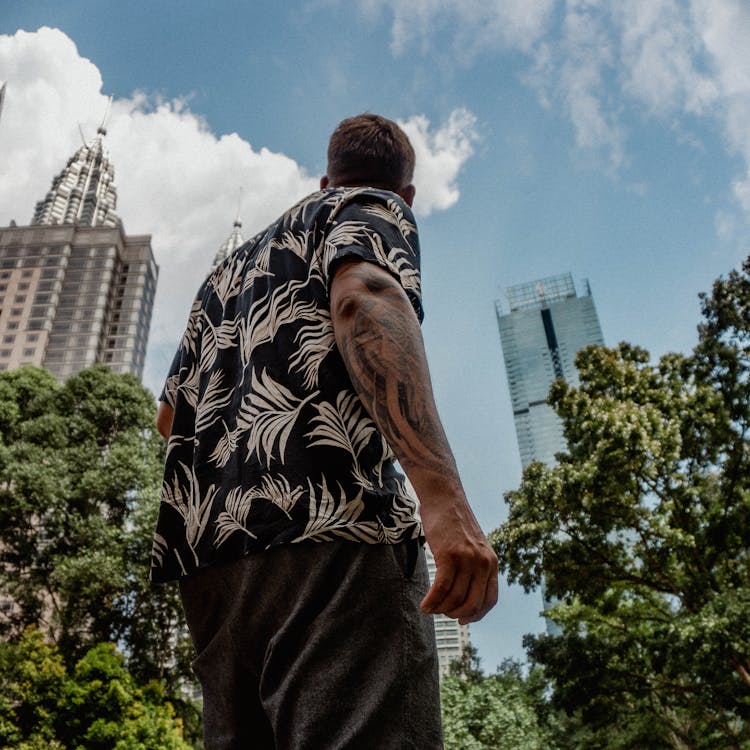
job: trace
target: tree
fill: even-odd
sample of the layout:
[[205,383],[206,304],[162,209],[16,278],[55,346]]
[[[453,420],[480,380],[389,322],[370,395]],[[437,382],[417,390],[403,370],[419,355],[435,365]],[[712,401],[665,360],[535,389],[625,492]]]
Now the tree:
[[[702,748],[741,747],[750,740],[750,443],[750,258],[741,269],[716,282],[711,295],[702,296],[703,319],[697,346],[691,355],[670,354],[650,365],[648,352],[625,343],[614,349],[590,347],[578,354],[579,387],[559,381],[551,389],[549,400],[561,418],[568,447],[552,468],[535,462],[526,468],[520,489],[508,493],[509,519],[492,535],[502,570],[529,590],[544,580],[548,592],[560,601],[548,614],[564,631],[560,637],[543,636],[526,640],[531,657],[543,665],[554,687],[553,704],[581,717],[592,732],[628,724],[649,733],[649,747]],[[637,736],[610,747],[643,747],[643,735]]]
[[164,678],[172,691],[183,676],[189,674],[187,636],[175,587],[151,588],[148,581],[148,561],[161,480],[163,443],[154,429],[154,397],[129,375],[117,375],[102,366],[86,369],[60,386],[45,369],[27,367],[0,374],[0,579],[0,593],[14,602],[11,610],[0,617],[0,633],[9,638],[18,637],[28,625],[37,625],[56,643],[68,664],[74,663],[92,646],[103,641],[120,644],[128,657],[129,666],[138,679]]
[[61,655],[55,646],[45,642],[40,632],[33,628],[27,630],[17,642],[0,644],[0,747],[33,750],[48,748],[63,750],[189,750],[190,746],[184,741],[181,724],[157,682],[139,688],[124,665],[124,661],[111,644],[100,644],[87,651],[68,674]]
[[554,750],[549,734],[542,728],[535,712],[535,701],[539,696],[535,695],[533,683],[527,683],[518,664],[507,661],[494,676],[485,677],[480,668],[480,661],[474,648],[470,646],[464,649],[462,656],[451,664],[450,674],[441,681],[441,696],[445,750],[493,750],[510,747],[520,750]]

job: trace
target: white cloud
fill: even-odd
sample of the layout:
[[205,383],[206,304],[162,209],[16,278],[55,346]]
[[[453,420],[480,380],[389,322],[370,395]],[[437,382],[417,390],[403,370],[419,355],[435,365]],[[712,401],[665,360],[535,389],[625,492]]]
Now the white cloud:
[[424,50],[429,46],[431,37],[435,32],[448,29],[454,40],[453,50],[468,54],[499,44],[511,48],[528,50],[543,33],[554,5],[554,0],[464,0],[460,3],[453,0],[412,0],[405,2],[398,0],[360,0],[360,7],[368,17],[373,17],[386,7],[392,14],[391,47],[394,54],[401,54],[414,42],[419,43]]
[[541,102],[546,108],[558,106],[572,123],[577,147],[593,153],[600,152],[605,154],[610,168],[618,169],[624,161],[624,145],[625,135],[610,105],[608,93],[610,87],[615,55],[600,4],[586,0],[570,0],[558,36],[541,42],[534,50],[532,68],[526,79],[538,92]]
[[618,168],[627,163],[627,133],[624,123],[628,116],[654,118],[666,124],[680,141],[686,140],[679,123],[700,121],[721,130],[729,151],[742,157],[743,169],[732,185],[735,198],[750,214],[750,55],[747,41],[750,37],[750,7],[742,0],[626,0],[617,3],[600,0],[566,0],[561,27],[553,30],[534,47],[532,71],[527,79],[536,88],[543,106],[558,106],[573,124],[577,145],[583,149],[606,154],[611,167]]
[[478,137],[475,127],[476,119],[470,112],[464,109],[458,109],[453,112],[446,123],[435,131],[430,133],[430,122],[423,116],[416,116],[399,123],[407,134],[415,150],[416,162],[414,181],[416,188],[415,211],[419,214],[428,214],[435,210],[444,210],[455,204],[460,196],[456,181],[461,168],[473,152],[472,144]]
[[[246,237],[261,229],[295,201],[316,188],[319,181],[289,156],[254,147],[235,133],[218,137],[181,100],[163,101],[142,93],[113,102],[106,141],[115,165],[119,213],[128,234],[149,233],[160,271],[145,382],[156,388],[183,328],[192,297],[208,270],[215,251],[229,233],[235,213],[239,187],[244,187],[241,215]],[[0,226],[14,219],[20,224],[29,223],[36,201],[44,197],[53,178],[81,144],[78,122],[90,139],[107,106],[97,65],[80,56],[74,42],[60,30],[44,28],[34,33],[20,31],[12,36],[0,36],[0,78],[8,81],[5,105],[0,122],[0,144],[3,172],[0,181]],[[472,151],[474,117],[459,109],[440,127],[433,129],[424,117],[414,117],[403,124],[412,137],[419,161],[415,181],[418,194],[417,213],[423,216],[454,204],[458,198],[457,176]]]

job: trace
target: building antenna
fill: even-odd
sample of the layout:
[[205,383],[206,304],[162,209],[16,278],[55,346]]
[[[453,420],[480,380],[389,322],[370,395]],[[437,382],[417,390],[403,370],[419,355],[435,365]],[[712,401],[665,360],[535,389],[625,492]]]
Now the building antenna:
[[80,123],[78,123],[78,127],[79,133],[81,137],[83,145],[86,147],[87,143],[82,127]]
[[97,130],[97,134],[105,135],[107,134],[106,123],[110,113],[113,97],[110,95],[108,98],[106,109],[100,125]]
[[234,227],[241,227],[242,225],[240,218],[241,201],[242,201],[243,188],[241,185],[238,190],[238,195],[236,216],[234,222]]
[[7,82],[3,81],[0,86],[0,118],[2,115],[2,111],[5,97]]

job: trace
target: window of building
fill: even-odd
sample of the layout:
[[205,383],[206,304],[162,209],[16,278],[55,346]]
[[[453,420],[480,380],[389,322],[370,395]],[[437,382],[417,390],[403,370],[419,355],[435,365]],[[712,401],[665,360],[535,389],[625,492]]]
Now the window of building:
[[22,278],[30,278],[33,274],[33,270],[26,270],[22,271]]
[[15,330],[18,329],[19,325],[17,321],[11,321],[7,323],[7,329],[11,330]]
[[6,358],[10,357],[12,349],[1,349],[0,352],[0,357],[5,358]]
[[23,356],[28,357],[33,357],[35,353],[35,349],[33,348],[24,348],[23,351]]
[[0,283],[0,291],[4,291],[3,292],[7,290],[7,284],[5,283]]
[[23,282],[18,284],[18,287],[19,291],[23,291],[28,290],[30,286],[29,282]]
[[26,339],[27,342],[34,342],[38,341],[39,335],[37,334],[27,334]]
[[0,279],[8,279],[10,276],[10,272],[6,271],[2,271],[4,272],[0,272]]
[[22,303],[26,301],[26,295],[15,295],[14,300],[14,302],[18,303]]
[[12,308],[11,311],[11,315],[15,317],[18,317],[22,314],[23,308]]

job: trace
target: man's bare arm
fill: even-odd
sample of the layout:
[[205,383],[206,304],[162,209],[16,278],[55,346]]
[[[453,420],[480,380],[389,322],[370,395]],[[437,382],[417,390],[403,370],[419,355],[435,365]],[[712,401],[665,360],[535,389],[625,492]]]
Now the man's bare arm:
[[423,612],[441,612],[464,623],[481,619],[497,601],[497,560],[468,505],[451,451],[436,409],[418,320],[402,287],[383,269],[373,264],[354,260],[337,268],[331,287],[331,310],[336,342],[353,384],[364,405],[394,451],[420,498],[425,533],[437,564],[436,580],[422,603]]
[[174,414],[174,410],[170,405],[163,401],[160,401],[159,404],[156,421],[156,426],[158,431],[165,439],[169,439],[171,432]]

